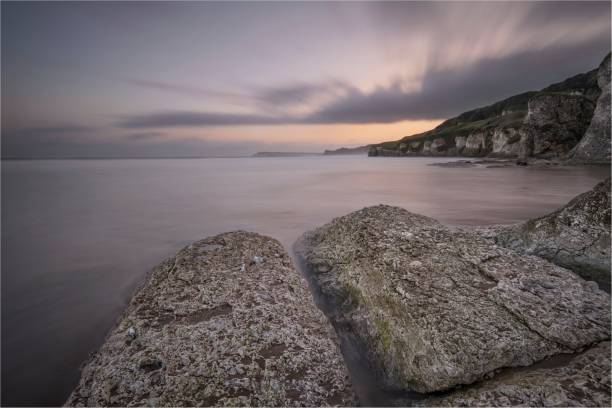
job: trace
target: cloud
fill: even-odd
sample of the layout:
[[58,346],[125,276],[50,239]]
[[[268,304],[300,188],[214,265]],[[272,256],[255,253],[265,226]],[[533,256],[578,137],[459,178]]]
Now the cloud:
[[147,141],[156,140],[160,139],[164,137],[164,133],[160,132],[142,132],[138,133],[130,133],[123,136],[122,137],[123,139],[131,141]]
[[94,127],[78,125],[68,124],[62,124],[64,125],[51,126],[29,127],[19,129],[22,134],[52,134],[61,135],[78,134],[89,133],[97,131],[98,129]]
[[[402,81],[397,80],[368,92],[363,92],[352,86],[340,83],[342,93],[321,106],[301,115],[289,114],[270,115],[266,114],[239,114],[208,112],[158,112],[127,117],[119,125],[128,128],[228,126],[303,124],[342,124],[387,123],[407,120],[448,118],[473,108],[488,104],[524,91],[540,89],[552,83],[585,71],[585,64],[593,70],[611,47],[608,38],[593,42],[565,47],[551,47],[545,50],[523,52],[500,58],[483,58],[465,67],[430,70],[424,76],[421,89],[417,91],[407,91]],[[319,84],[303,84],[298,86],[270,89],[257,96],[268,103],[287,101],[294,103],[308,100],[312,95],[325,92]]]
[[171,111],[169,112],[163,112],[139,115],[134,115],[127,117],[118,124],[122,127],[129,128],[177,127],[226,126],[230,125],[234,126],[247,125],[271,125],[291,123],[296,123],[288,118],[253,114],[238,114],[207,112],[197,112]]
[[354,87],[345,81],[334,79],[317,82],[310,82],[298,81],[272,86],[245,86],[242,91],[222,91],[204,88],[192,85],[179,84],[163,81],[132,78],[119,78],[123,82],[144,88],[206,100],[218,100],[244,106],[255,106],[261,109],[275,113],[284,112],[290,112],[294,110],[326,102],[341,95],[354,91]]
[[297,105],[306,105],[327,100],[356,91],[356,88],[345,81],[335,79],[333,80],[323,81],[314,83],[302,82],[298,82],[276,86],[254,88],[252,97],[257,100],[266,107],[293,107]]
[[155,80],[132,78],[120,78],[121,81],[133,85],[144,88],[152,89],[165,92],[199,98],[214,98],[227,100],[231,102],[247,103],[251,98],[247,94],[236,92],[215,90],[191,85],[179,84],[168,82]]

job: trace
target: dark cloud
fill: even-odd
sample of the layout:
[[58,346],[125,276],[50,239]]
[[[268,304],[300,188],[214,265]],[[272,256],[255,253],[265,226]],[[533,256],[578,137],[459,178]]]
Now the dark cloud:
[[236,125],[234,126],[247,125],[273,125],[287,123],[291,123],[288,118],[267,116],[254,114],[234,114],[207,112],[194,112],[174,111],[140,115],[134,115],[126,118],[120,122],[120,126],[127,128],[178,127],[219,126]]
[[293,106],[306,104],[315,101],[320,98],[337,96],[345,93],[352,92],[356,89],[346,82],[339,80],[333,80],[325,82],[313,83],[301,82],[273,87],[257,88],[254,91],[253,98],[259,101],[265,105],[284,106]]
[[529,3],[529,11],[523,20],[522,25],[524,29],[532,30],[535,27],[539,27],[550,24],[563,24],[572,23],[588,25],[597,22],[609,22],[610,8],[611,10],[610,2],[602,1],[581,1],[577,2],[563,1],[546,1],[544,2],[535,2]]
[[[417,92],[406,92],[401,81],[396,81],[385,87],[380,87],[367,94],[347,85],[342,87],[345,91],[341,96],[308,114],[300,115],[286,115],[234,114],[203,112],[163,112],[129,117],[122,122],[121,126],[131,128],[210,126],[269,125],[294,124],[333,124],[386,123],[412,119],[442,119],[525,91],[540,89],[552,83],[595,68],[611,47],[609,38],[594,42],[566,47],[552,47],[545,50],[524,52],[498,59],[486,58],[460,69],[444,69],[432,70],[426,73],[421,90]],[[291,101],[305,100],[315,93],[321,93],[320,84],[310,86],[302,85],[291,88],[280,88],[275,91],[268,90],[258,97],[270,103],[286,100]]]
[[122,137],[123,139],[133,141],[149,141],[163,138],[164,137],[164,133],[160,132],[142,132],[138,133],[129,133]]
[[21,134],[56,134],[60,135],[73,134],[78,134],[89,133],[97,131],[97,128],[88,126],[74,125],[69,124],[67,125],[52,126],[30,127],[20,129]]
[[200,98],[212,98],[225,99],[231,101],[243,101],[248,98],[248,96],[240,93],[203,88],[191,85],[185,85],[153,80],[133,78],[121,78],[120,80],[129,84],[145,88],[152,89],[177,94]]
[[536,90],[569,77],[595,68],[610,49],[610,41],[605,39],[586,45],[575,46],[570,49],[554,47],[546,50],[525,52],[500,59],[483,59],[462,69],[433,70],[426,73],[421,90],[417,92],[404,92],[400,82],[377,89],[370,93],[353,93],[330,104],[306,118],[308,123],[358,123],[391,122],[409,119],[436,119],[452,117],[462,112],[529,90]]

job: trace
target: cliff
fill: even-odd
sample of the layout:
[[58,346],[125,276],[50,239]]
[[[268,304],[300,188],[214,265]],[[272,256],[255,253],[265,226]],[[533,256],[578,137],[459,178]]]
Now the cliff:
[[324,155],[363,155],[367,154],[370,148],[370,145],[364,145],[366,146],[361,146],[352,148],[348,148],[344,147],[334,150],[326,150],[324,151]]
[[597,69],[567,79],[538,91],[524,92],[488,106],[472,110],[444,122],[434,129],[420,134],[405,137],[400,140],[371,145],[368,155],[373,156],[466,156],[470,157],[553,158],[567,159],[571,157],[576,161],[587,162],[610,162],[610,58],[609,54]]

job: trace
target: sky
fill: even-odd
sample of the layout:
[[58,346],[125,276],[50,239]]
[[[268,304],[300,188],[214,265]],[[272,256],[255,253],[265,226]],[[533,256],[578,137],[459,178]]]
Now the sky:
[[1,2],[2,157],[159,157],[247,155],[260,151],[316,151],[397,139],[433,128],[446,118],[524,91],[539,89],[578,73],[594,69],[610,50],[610,2],[135,2]]

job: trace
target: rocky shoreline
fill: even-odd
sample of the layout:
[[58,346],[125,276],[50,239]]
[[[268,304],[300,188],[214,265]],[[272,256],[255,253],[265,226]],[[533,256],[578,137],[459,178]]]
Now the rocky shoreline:
[[355,405],[350,383],[333,330],[323,315],[312,302],[307,286],[293,267],[290,258],[279,242],[271,238],[248,232],[232,232],[205,239],[188,246],[156,268],[136,294],[103,345],[83,367],[80,382],[67,401],[68,406],[305,406]]
[[[339,218],[304,236],[298,249],[322,291],[339,305],[332,319],[350,327],[367,346],[369,358],[391,388],[415,390],[424,393],[447,391],[476,382],[484,384],[500,370],[509,367],[526,367],[554,356],[577,353],[610,338],[610,297],[593,282],[584,280],[574,273],[535,256],[525,255],[498,245],[485,235],[473,231],[448,228],[431,219],[394,207],[376,205]],[[485,405],[504,405],[503,401],[487,398]],[[525,403],[536,401],[526,392],[519,396]],[[597,397],[609,400],[609,381],[607,391]],[[579,405],[590,403],[586,399],[573,401]],[[453,391],[444,401],[455,398]],[[502,382],[499,387],[509,386]]]
[[562,164],[581,164],[610,163],[611,158],[610,129],[610,54],[608,54],[597,69],[570,78],[541,90],[519,94],[485,107],[466,112],[454,118],[448,119],[436,128],[424,133],[405,137],[400,140],[370,145],[368,155],[397,157],[414,156],[512,158],[524,164],[533,159],[557,160]]
[[205,239],[188,246],[152,271],[100,348],[83,367],[80,382],[67,401],[68,406],[132,405],[215,406],[342,406],[362,405],[431,406],[610,406],[610,294],[600,289],[610,282],[610,178],[552,214],[517,225],[480,228],[449,228],[430,218],[395,207],[380,205],[359,210],[305,234],[295,245],[298,265],[302,264],[313,293],[277,240],[241,230]]

